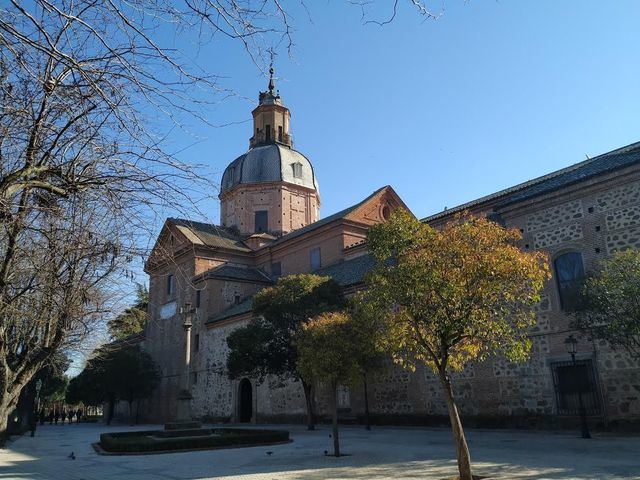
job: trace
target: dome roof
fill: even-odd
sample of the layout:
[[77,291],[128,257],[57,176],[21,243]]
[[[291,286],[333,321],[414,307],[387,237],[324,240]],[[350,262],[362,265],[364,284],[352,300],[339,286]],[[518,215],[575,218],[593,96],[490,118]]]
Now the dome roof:
[[277,182],[284,182],[296,185],[300,185],[308,188],[318,190],[318,186],[311,163],[304,155],[286,146],[275,144],[269,144],[252,148],[229,164],[223,174],[221,186],[221,194],[241,184],[247,184]]

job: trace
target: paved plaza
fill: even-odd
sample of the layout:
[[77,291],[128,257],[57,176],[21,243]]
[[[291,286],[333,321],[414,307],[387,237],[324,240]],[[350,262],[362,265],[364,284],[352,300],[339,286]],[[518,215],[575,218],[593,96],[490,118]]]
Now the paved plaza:
[[[447,429],[429,428],[375,428],[369,433],[361,427],[346,427],[341,430],[343,449],[349,456],[338,458],[324,457],[324,450],[330,449],[329,427],[325,426],[314,432],[308,432],[301,426],[287,426],[294,441],[287,445],[137,456],[100,456],[93,451],[91,443],[97,441],[100,432],[130,430],[150,427],[106,426],[99,424],[40,426],[35,439],[26,435],[12,440],[6,449],[0,450],[0,479],[112,480],[135,479],[205,479],[222,478],[230,480],[331,479],[440,479],[452,476],[456,471],[450,433]],[[640,479],[640,436],[597,434],[590,440],[584,440],[571,433],[559,433],[469,429],[468,436],[476,473],[498,479]],[[76,460],[67,457],[73,450]]]

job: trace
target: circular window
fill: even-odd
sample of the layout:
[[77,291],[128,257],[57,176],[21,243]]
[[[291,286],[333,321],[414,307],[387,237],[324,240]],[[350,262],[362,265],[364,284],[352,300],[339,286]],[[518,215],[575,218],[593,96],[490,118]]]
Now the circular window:
[[390,216],[391,212],[390,207],[385,205],[382,209],[382,216],[384,220],[388,220]]

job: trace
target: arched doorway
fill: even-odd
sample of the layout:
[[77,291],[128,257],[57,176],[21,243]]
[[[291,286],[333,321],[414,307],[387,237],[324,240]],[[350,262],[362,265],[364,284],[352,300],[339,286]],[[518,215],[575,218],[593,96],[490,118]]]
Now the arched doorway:
[[252,387],[251,382],[245,378],[241,380],[239,385],[238,396],[239,396],[238,409],[238,418],[239,422],[244,423],[250,422],[252,418],[253,401],[252,400]]

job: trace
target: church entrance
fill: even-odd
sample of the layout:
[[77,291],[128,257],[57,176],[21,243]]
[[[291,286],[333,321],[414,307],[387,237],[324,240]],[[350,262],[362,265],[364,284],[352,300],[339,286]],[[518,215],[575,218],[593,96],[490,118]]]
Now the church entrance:
[[253,403],[252,400],[252,387],[251,382],[245,378],[241,380],[239,385],[238,396],[239,400],[238,405],[238,418],[239,422],[244,423],[250,422],[252,418]]

